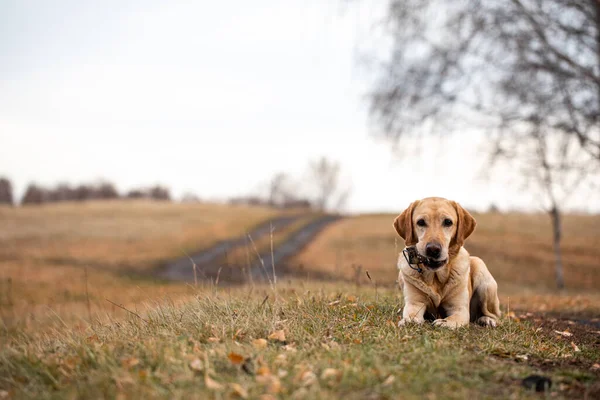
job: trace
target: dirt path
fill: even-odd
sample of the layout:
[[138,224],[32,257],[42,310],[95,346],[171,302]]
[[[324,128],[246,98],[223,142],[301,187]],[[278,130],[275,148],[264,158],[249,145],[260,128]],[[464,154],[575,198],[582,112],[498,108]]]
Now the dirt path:
[[[301,272],[293,270],[290,265],[286,265],[286,261],[301,251],[324,229],[330,224],[340,219],[338,216],[324,216],[320,218],[312,221],[301,229],[292,234],[282,243],[274,249],[273,254],[269,252],[261,254],[260,257],[263,261],[264,265],[259,260],[255,260],[248,272],[248,278],[254,281],[267,281],[273,278],[273,262],[275,266],[275,273],[278,278],[288,277],[296,275]],[[321,277],[313,276],[315,278],[324,278],[325,276]]]
[[[273,253],[261,254],[259,258],[263,260],[264,266],[257,257],[253,257],[254,261],[249,265],[225,265],[223,260],[226,254],[237,248],[248,246],[247,234],[236,238],[219,242],[210,248],[190,255],[196,265],[197,277],[199,281],[214,281],[218,279],[220,283],[226,284],[263,281],[267,281],[272,276],[272,261],[274,261],[278,277],[286,274],[290,270],[284,266],[285,260],[302,250],[313,238],[329,224],[339,219],[339,216],[323,216],[313,220],[287,237],[285,241],[274,248]],[[188,257],[182,257],[166,264],[159,274],[160,278],[192,282],[194,281],[194,272],[192,263]],[[262,237],[270,234],[272,228],[276,230],[282,230],[307,215],[301,214],[299,215],[278,217],[261,224],[248,233],[255,242]],[[265,275],[265,268],[270,276]]]

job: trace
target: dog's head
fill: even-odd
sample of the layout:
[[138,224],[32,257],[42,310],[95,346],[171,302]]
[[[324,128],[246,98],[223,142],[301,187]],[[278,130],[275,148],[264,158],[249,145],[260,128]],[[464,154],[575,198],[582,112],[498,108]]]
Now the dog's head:
[[428,260],[424,264],[433,271],[447,264],[449,260],[458,253],[465,240],[475,229],[476,221],[469,213],[456,202],[441,198],[433,197],[415,201],[394,220],[394,227],[397,232],[405,241],[406,246],[416,245],[417,251]]

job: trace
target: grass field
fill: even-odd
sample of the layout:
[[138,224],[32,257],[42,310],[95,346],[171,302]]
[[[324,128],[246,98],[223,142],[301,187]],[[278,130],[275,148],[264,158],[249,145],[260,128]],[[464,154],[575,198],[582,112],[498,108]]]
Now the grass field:
[[62,203],[38,207],[0,208],[0,219],[2,223],[0,230],[0,260],[28,261],[50,263],[57,265],[77,265],[98,266],[105,270],[110,269],[117,271],[142,271],[155,268],[157,263],[169,259],[180,257],[184,251],[191,252],[208,246],[220,240],[244,234],[248,229],[274,215],[276,211],[268,208],[202,204],[179,204],[145,201],[114,201],[116,202]]
[[[600,394],[600,328],[575,322],[599,323],[600,303],[598,216],[566,216],[564,252],[567,290],[558,294],[553,288],[553,263],[548,218],[542,215],[477,214],[479,227],[465,246],[484,259],[499,282],[503,316],[501,327],[492,331],[474,326],[451,332],[427,326],[396,328],[402,297],[396,285],[395,259],[402,244],[395,241],[391,215],[364,215],[335,222],[290,263],[308,273],[325,271],[340,282],[280,279],[276,287],[193,285],[155,280],[150,273],[164,260],[236,235],[274,215],[274,210],[243,207],[118,202],[114,203],[67,204],[19,209],[0,209],[0,302],[2,322],[0,337],[0,398],[140,398],[420,398],[540,398],[519,385],[523,377],[535,373],[551,377],[554,383],[548,395],[553,398],[597,398]],[[299,222],[273,238],[274,246],[303,222]],[[258,250],[270,248],[270,239],[257,241]],[[230,256],[233,260],[247,256],[238,250]]]
[[61,319],[69,322],[87,320],[98,314],[122,315],[123,311],[106,300],[135,307],[145,301],[170,296],[174,298],[188,294],[186,285],[157,281],[149,274],[166,260],[181,257],[184,253],[207,247],[220,240],[244,234],[247,230],[274,215],[276,211],[267,208],[202,204],[179,204],[145,201],[118,201],[114,202],[62,203],[38,207],[9,208],[0,206],[0,312],[5,326],[34,328]]
[[[59,398],[224,398],[374,398],[539,398],[520,386],[521,378],[540,372],[554,379],[551,396],[555,398],[593,398],[599,394],[598,373],[593,364],[600,356],[596,337],[585,336],[571,326],[543,325],[517,318],[504,318],[500,327],[494,330],[473,326],[455,331],[436,329],[429,325],[396,328],[399,294],[392,289],[357,288],[347,284],[309,284],[295,282],[279,286],[275,291],[267,288],[200,290],[193,299],[181,306],[163,304],[148,313],[78,329],[57,328],[38,337],[14,336],[0,355],[0,388],[12,397]],[[555,333],[570,330],[574,336],[568,337]]]

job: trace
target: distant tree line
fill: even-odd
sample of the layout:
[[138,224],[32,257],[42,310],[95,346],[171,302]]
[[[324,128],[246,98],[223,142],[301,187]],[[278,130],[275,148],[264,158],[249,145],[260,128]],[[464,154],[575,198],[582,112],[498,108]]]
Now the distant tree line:
[[258,196],[242,196],[240,197],[234,197],[229,200],[229,204],[236,205],[241,205],[264,206],[279,208],[314,208],[314,206],[310,200],[302,198],[296,198],[292,197],[284,199],[280,201],[272,201],[271,199]]
[[10,181],[8,179],[4,178],[0,178],[0,205],[3,204],[7,204],[11,205],[13,204],[13,200],[12,185]]
[[[302,178],[295,178],[283,172],[278,172],[266,182],[258,194],[230,198],[227,203],[290,209],[312,209],[322,211],[338,211],[344,208],[350,194],[349,182],[345,182],[341,173],[341,166],[339,162],[322,157],[309,162],[307,170]],[[20,201],[20,205],[35,205],[68,201],[106,200],[117,199],[150,199],[164,201],[172,201],[170,190],[166,187],[159,185],[147,187],[135,188],[121,195],[112,183],[105,181],[100,181],[95,183],[75,185],[60,183],[53,187],[47,187],[31,182],[26,189]],[[0,177],[0,205],[5,204],[11,205],[15,204],[12,184],[8,179]],[[188,192],[182,196],[181,201],[185,203],[196,203],[202,201],[195,194]]]
[[[166,201],[171,201],[171,195],[168,188],[158,185],[151,187],[133,189],[122,195],[118,192],[113,184],[109,182],[99,182],[91,184],[82,184],[74,186],[66,183],[62,183],[50,188],[33,183],[29,184],[22,197],[20,203],[23,205],[42,204],[69,201],[104,200],[117,199],[150,199]],[[11,182],[5,178],[0,178],[0,204],[14,205],[14,201],[13,188]]]

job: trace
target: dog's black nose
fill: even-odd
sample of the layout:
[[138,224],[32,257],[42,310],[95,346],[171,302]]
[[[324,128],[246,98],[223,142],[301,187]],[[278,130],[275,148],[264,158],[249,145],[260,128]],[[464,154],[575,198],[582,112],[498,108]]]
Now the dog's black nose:
[[426,246],[426,253],[427,257],[428,257],[436,259],[440,257],[442,249],[440,245],[435,243],[428,243]]

